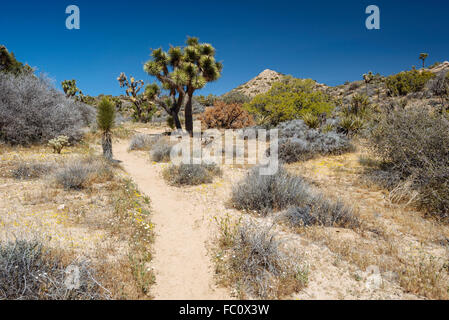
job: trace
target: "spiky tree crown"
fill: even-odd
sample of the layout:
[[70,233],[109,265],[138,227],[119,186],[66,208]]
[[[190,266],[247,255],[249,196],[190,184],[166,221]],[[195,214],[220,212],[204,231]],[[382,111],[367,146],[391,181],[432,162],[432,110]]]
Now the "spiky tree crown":
[[104,97],[98,106],[97,118],[97,122],[99,129],[105,132],[108,132],[113,128],[115,119],[115,105],[108,98]]
[[[212,45],[199,43],[198,38],[188,37],[185,48],[179,47],[172,47],[166,52],[160,48],[151,51],[151,60],[145,64],[144,69],[148,74],[156,77],[162,84],[163,89],[172,90],[176,90],[181,87],[187,92],[203,88],[207,83],[218,79],[222,70],[222,64],[215,60],[215,50]],[[155,92],[150,90],[149,92]]]
[[421,53],[419,57],[420,60],[425,60],[429,55],[426,53]]

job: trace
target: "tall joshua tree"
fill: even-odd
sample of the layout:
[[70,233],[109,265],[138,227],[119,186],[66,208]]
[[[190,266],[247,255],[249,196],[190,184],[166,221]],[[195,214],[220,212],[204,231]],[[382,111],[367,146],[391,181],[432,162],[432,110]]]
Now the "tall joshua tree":
[[[215,50],[212,45],[199,43],[198,38],[188,37],[185,47],[170,47],[169,52],[164,52],[161,48],[152,50],[151,59],[145,64],[144,69],[149,75],[156,77],[161,86],[156,83],[147,86],[145,93],[148,99],[154,102],[165,110],[168,114],[172,116],[177,129],[182,129],[178,114],[185,103],[185,128],[191,135],[193,131],[192,99],[195,91],[201,89],[209,82],[215,81],[221,76],[222,64],[215,60]],[[164,98],[160,97],[162,89],[168,91],[168,97]]]
[[421,53],[419,57],[420,60],[422,60],[423,65],[423,69],[425,66],[425,61],[428,57],[429,55],[426,53]]
[[112,135],[111,131],[114,125],[115,119],[115,105],[108,99],[104,97],[98,106],[97,119],[98,128],[102,131],[102,143],[103,155],[107,160],[112,161],[113,157],[112,148]]
[[121,88],[126,88],[126,94],[130,99],[132,103],[133,109],[133,116],[135,120],[141,122],[146,123],[150,121],[152,116],[152,109],[153,105],[148,101],[144,94],[139,93],[144,86],[144,80],[137,80],[132,76],[129,80],[125,73],[121,73],[117,79],[119,83]]

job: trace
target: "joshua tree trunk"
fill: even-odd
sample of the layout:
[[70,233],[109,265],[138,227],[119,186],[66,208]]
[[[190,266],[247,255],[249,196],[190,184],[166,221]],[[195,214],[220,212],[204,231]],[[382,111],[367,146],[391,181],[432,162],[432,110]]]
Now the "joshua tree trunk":
[[187,102],[185,108],[185,123],[186,131],[191,135],[189,136],[193,136],[193,122],[192,107],[192,103],[193,93],[189,93],[187,98]]
[[110,161],[112,161],[113,157],[112,148],[112,136],[110,132],[104,132],[104,133],[102,137],[102,142],[103,154],[104,158]]
[[171,110],[171,115],[173,119],[175,126],[177,130],[182,130],[182,128],[181,121],[180,123],[178,112],[177,114],[176,110]]

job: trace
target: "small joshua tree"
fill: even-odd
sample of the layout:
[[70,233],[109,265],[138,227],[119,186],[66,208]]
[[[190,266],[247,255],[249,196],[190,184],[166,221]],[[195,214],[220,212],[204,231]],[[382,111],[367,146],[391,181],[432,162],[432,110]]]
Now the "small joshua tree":
[[113,157],[112,148],[112,135],[111,131],[114,125],[115,115],[115,106],[108,98],[103,98],[98,107],[97,120],[98,128],[103,131],[102,140],[103,155],[107,160],[112,161]]
[[419,57],[420,60],[422,60],[423,65],[423,69],[425,66],[425,61],[428,57],[429,55],[426,53],[421,53]]
[[364,74],[363,77],[364,80],[366,85],[366,95],[369,96],[368,87],[369,83],[370,83],[374,80],[374,76],[372,72],[370,71],[368,74]]
[[137,80],[133,77],[129,78],[122,72],[117,79],[119,82],[121,88],[126,88],[126,94],[130,99],[133,105],[134,113],[133,117],[137,121],[146,123],[150,121],[152,116],[152,105],[148,102],[146,98],[143,94],[139,94],[141,90],[144,86],[144,80]]
[[[213,46],[209,44],[200,44],[198,38],[189,37],[186,42],[186,47],[171,47],[166,53],[160,48],[152,51],[151,55],[152,59],[145,64],[144,69],[149,75],[155,76],[162,86],[154,83],[146,87],[146,95],[149,100],[153,101],[173,117],[177,129],[182,129],[178,114],[185,101],[185,126],[187,131],[192,134],[193,130],[192,99],[195,91],[202,88],[209,82],[215,81],[220,77],[223,65],[215,60],[215,50]],[[162,88],[168,91],[168,98],[164,99],[159,97]]]

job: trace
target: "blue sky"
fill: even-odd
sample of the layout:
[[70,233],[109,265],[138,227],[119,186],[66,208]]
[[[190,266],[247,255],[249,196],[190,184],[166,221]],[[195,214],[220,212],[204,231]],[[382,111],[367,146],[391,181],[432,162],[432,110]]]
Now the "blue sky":
[[[213,44],[217,50],[217,59],[224,64],[223,75],[217,82],[209,84],[199,94],[222,94],[254,77],[267,68],[302,78],[309,78],[331,85],[357,80],[369,70],[386,75],[398,72],[420,64],[418,56],[421,51],[430,53],[428,63],[449,60],[449,0],[414,1],[410,0],[366,1],[362,0],[332,1],[294,1],[276,0],[170,1],[62,0],[18,1],[2,1],[0,15],[0,43],[15,53],[18,59],[38,68],[55,80],[57,87],[63,79],[76,79],[80,88],[87,94],[96,95],[101,93],[118,95],[124,93],[115,79],[122,71],[148,83],[154,80],[143,72],[142,66],[149,57],[150,49],[172,45],[182,45],[188,35],[199,37],[201,41]],[[67,30],[65,26],[65,8],[72,4],[78,5],[81,12],[81,30]],[[365,27],[365,8],[372,4],[379,6],[381,13],[381,29],[368,31]]]

